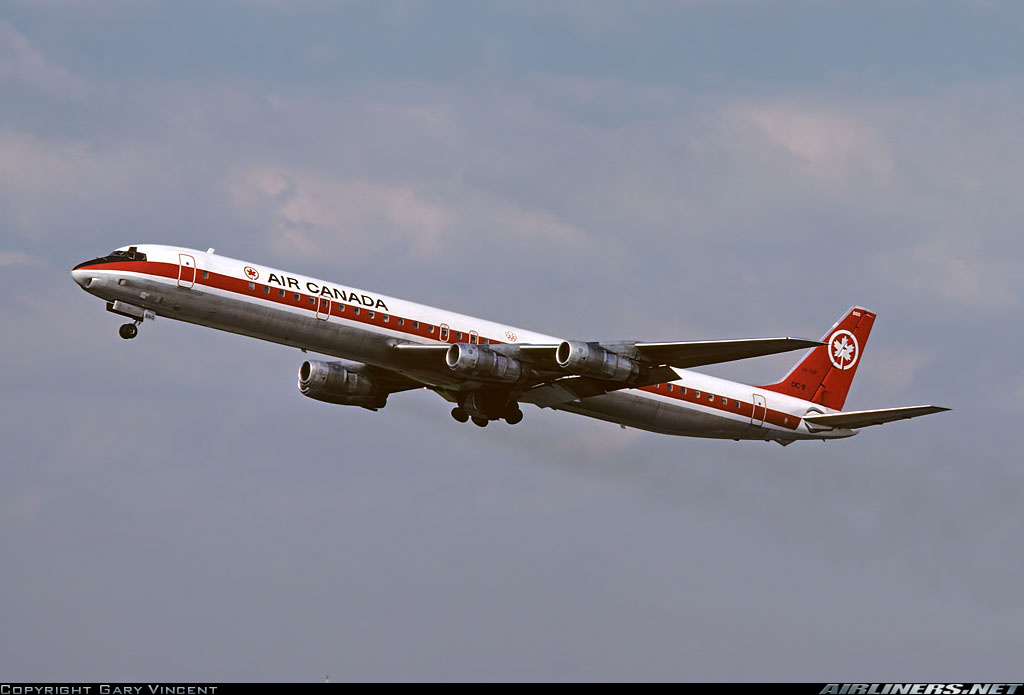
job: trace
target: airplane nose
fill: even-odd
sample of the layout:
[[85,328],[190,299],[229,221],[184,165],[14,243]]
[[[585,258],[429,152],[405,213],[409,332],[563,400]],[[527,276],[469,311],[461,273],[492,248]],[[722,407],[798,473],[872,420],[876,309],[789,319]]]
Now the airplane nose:
[[86,270],[79,269],[75,269],[70,272],[73,280],[83,288],[86,288],[89,282],[92,278],[93,274]]

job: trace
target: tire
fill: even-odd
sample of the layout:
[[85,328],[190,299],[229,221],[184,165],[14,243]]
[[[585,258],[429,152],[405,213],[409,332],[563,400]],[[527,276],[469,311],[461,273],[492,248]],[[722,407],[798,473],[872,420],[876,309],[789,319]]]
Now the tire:
[[465,423],[469,418],[468,414],[465,410],[460,407],[454,407],[451,412],[452,417],[457,421],[461,423]]
[[138,333],[138,329],[136,325],[131,323],[127,323],[120,326],[118,331],[121,338],[127,340],[135,338]]
[[505,418],[506,422],[510,425],[515,425],[522,421],[524,416],[521,410],[517,408],[514,412],[506,413]]
[[489,421],[485,418],[474,416],[472,419],[473,423],[479,427],[486,427]]

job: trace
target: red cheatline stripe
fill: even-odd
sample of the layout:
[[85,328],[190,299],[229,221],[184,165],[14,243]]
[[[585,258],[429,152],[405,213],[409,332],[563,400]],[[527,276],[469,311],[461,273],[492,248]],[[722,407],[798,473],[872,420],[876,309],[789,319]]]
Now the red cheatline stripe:
[[[440,326],[401,317],[369,307],[342,303],[323,297],[263,283],[254,282],[210,271],[196,270],[194,284],[215,288],[267,302],[303,309],[315,314],[320,307],[320,315],[324,314],[322,302],[330,304],[330,316],[355,322],[377,326],[398,332],[439,341]],[[103,270],[131,272],[165,278],[178,282],[179,268],[178,264],[150,261],[118,262],[83,268],[95,267]],[[449,328],[447,343],[468,341],[470,332]],[[489,344],[502,344],[499,340],[486,338]],[[208,273],[210,277],[203,277],[203,273]],[[269,295],[263,288],[269,288]],[[405,324],[399,326],[399,319]],[[458,337],[461,332],[463,340]]]
[[[753,418],[754,404],[745,401],[699,390],[700,396],[695,395],[698,391],[689,386],[682,387],[675,383],[669,384],[664,383],[655,385],[642,387],[638,389],[672,399],[742,416],[746,418]],[[788,413],[771,409],[766,409],[765,422],[782,427],[795,430],[799,425],[801,418]],[[682,393],[685,387],[686,393]],[[741,405],[736,407],[737,402]],[[726,402],[722,403],[724,397]]]
[[[318,308],[323,309],[321,302],[328,302],[331,316],[438,341],[439,327],[420,321],[418,329],[414,327],[414,320],[361,306],[355,306],[277,286],[253,282],[210,271],[195,270],[195,284],[211,287],[273,303],[301,308],[316,314]],[[672,391],[668,390],[669,384],[657,384],[636,389],[665,397],[749,418],[753,417],[754,404],[740,400],[740,408],[735,407],[735,399],[728,399],[724,405],[721,401],[723,396],[702,391],[699,398],[694,396],[695,390],[687,386],[685,396],[680,385],[672,384]],[[150,275],[178,281],[180,268],[178,264],[153,261],[125,261],[85,267],[80,269],[96,268],[108,271],[122,271]],[[767,408],[765,422],[790,429],[797,429],[801,420],[798,416]],[[462,342],[457,337],[460,333],[468,340],[469,332],[450,328],[447,342]],[[502,341],[480,336],[490,344],[502,344]],[[210,277],[202,277],[207,272]]]

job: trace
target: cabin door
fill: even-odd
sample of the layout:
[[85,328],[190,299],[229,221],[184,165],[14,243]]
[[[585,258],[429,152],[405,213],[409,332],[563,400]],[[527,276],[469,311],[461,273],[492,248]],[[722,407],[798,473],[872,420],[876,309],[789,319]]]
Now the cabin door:
[[179,287],[190,288],[194,286],[196,278],[196,263],[193,256],[186,254],[179,254],[179,270],[177,283]]
[[757,426],[762,426],[766,417],[767,410],[765,398],[759,394],[753,394],[753,408],[751,420],[751,424]]
[[330,315],[330,299],[323,297],[317,298],[316,311],[316,318],[320,320],[327,320]]

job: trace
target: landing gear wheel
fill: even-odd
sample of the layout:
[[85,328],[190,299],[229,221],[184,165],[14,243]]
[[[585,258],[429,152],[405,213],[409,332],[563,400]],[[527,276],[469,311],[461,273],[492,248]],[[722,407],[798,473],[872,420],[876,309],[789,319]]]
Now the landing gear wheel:
[[459,407],[454,407],[451,412],[451,416],[457,421],[461,423],[465,423],[469,418],[469,416],[463,408]]
[[522,421],[524,416],[522,412],[518,407],[514,411],[510,411],[505,414],[504,418],[509,425],[515,425]]
[[472,418],[473,423],[479,427],[486,427],[489,421],[485,418],[474,416]]
[[118,331],[121,338],[127,340],[135,338],[138,333],[138,328],[136,324],[131,323],[127,323],[120,326]]

